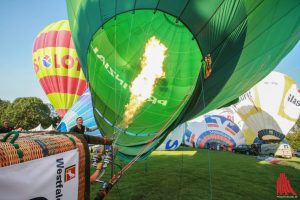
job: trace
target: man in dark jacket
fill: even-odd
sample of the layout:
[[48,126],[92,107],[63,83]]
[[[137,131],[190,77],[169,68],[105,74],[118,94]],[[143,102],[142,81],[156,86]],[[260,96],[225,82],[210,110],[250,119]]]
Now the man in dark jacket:
[[9,127],[9,123],[7,120],[3,122],[3,126],[1,127],[0,128],[0,133],[7,133],[13,130],[14,128],[10,126]]
[[83,125],[83,121],[82,117],[78,117],[76,120],[76,125],[71,128],[70,131],[70,132],[74,132],[79,134],[83,134],[85,138],[89,144],[106,144],[111,145],[113,141],[110,139],[105,138],[107,137],[100,137],[92,136],[84,134],[86,132],[90,132],[95,130],[98,128],[89,128]]
[[76,120],[76,125],[71,128],[70,131],[71,132],[78,132],[76,133],[84,134],[86,132],[90,132],[95,130],[98,128],[89,128],[83,125],[83,121],[82,117],[78,117]]

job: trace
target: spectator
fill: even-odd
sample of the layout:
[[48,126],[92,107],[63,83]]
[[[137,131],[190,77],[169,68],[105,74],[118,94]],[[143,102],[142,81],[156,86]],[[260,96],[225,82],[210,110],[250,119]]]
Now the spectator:
[[70,131],[71,132],[75,132],[80,134],[84,134],[86,132],[90,132],[95,130],[98,128],[89,128],[83,125],[83,121],[82,117],[78,117],[76,120],[76,125],[71,128]]
[[99,137],[87,135],[86,135],[83,133],[88,132],[96,130],[98,128],[89,128],[83,125],[83,121],[82,117],[78,117],[76,120],[76,122],[77,124],[70,129],[70,132],[74,132],[79,134],[83,134],[87,142],[90,144],[106,144],[111,145],[113,141],[110,139],[105,138],[107,137]]
[[6,119],[3,123],[3,125],[4,126],[0,127],[0,133],[7,133],[13,130],[14,128],[10,126],[9,127],[9,123]]

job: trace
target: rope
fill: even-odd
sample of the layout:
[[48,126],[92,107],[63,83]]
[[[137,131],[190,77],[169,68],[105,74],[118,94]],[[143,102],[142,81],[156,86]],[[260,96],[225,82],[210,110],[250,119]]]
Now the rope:
[[[122,175],[124,173],[141,157],[147,148],[151,144],[162,135],[170,123],[171,121],[182,107],[190,95],[194,88],[196,84],[194,83],[190,93],[187,94],[182,100],[176,109],[168,119],[163,125],[161,129],[158,132],[152,139],[145,143],[145,144],[133,159],[127,164],[117,173],[113,176],[110,182],[111,186],[118,182],[118,181]],[[182,184],[183,161],[183,151],[182,153],[181,161],[180,178],[180,188]],[[115,145],[118,139],[121,132],[115,130],[114,134],[113,135],[117,137],[112,144]],[[202,74],[202,68],[200,68],[199,73],[200,73],[202,86],[203,98],[204,103],[205,105],[204,94]],[[149,27],[145,35],[146,38],[150,32],[151,26],[154,18],[154,14],[149,25]],[[115,23],[115,48],[116,46],[116,21]],[[116,48],[115,50],[115,69],[116,67]],[[194,82],[196,81],[198,77],[195,77],[195,78]],[[116,91],[114,91],[115,93],[115,100],[116,98]],[[212,191],[210,196],[212,200]],[[128,52],[129,45],[127,46],[127,50]],[[131,24],[130,28],[131,29],[132,29],[132,24]],[[211,187],[211,180],[210,181],[210,189]],[[131,36],[131,30],[130,31],[130,38]],[[116,81],[115,83],[115,88],[116,86]],[[210,167],[210,162],[209,164],[209,169]],[[210,178],[211,179],[211,175]]]
[[179,183],[179,187],[177,196],[177,200],[180,196],[180,191],[182,187],[182,179],[183,165],[183,152],[181,149],[181,166],[180,170]]
[[144,167],[144,170],[147,175],[148,172],[148,159],[146,159]]
[[125,173],[133,164],[134,163],[139,159],[144,152],[147,147],[160,136],[164,133],[164,131],[171,120],[179,110],[183,104],[187,99],[187,97],[190,95],[186,95],[178,106],[177,108],[168,119],[163,126],[159,131],[152,139],[148,141],[138,153],[128,164],[124,166],[122,170],[121,170],[114,176],[112,180],[111,179],[112,184],[116,183],[123,173]]
[[[142,155],[147,147],[154,141],[161,136],[164,132],[164,131],[171,120],[184,104],[190,96],[195,88],[196,82],[198,77],[195,77],[193,87],[191,87],[190,92],[183,98],[181,102],[176,109],[164,124],[162,127],[154,137],[146,143],[145,144],[135,157],[116,174],[113,176],[110,182],[110,188],[107,188],[106,195],[107,193],[115,183],[117,183],[121,176],[138,160]],[[199,73],[201,74],[202,67],[200,67]],[[182,167],[183,165],[183,160],[182,161]],[[182,159],[183,159],[183,155],[182,154]],[[182,182],[181,180],[180,182]],[[202,81],[202,78],[201,79]]]
[[118,186],[118,182],[116,185],[118,194],[120,200],[122,200],[120,191]]
[[[129,36],[127,44],[125,58],[128,58],[128,53],[129,45],[131,41],[132,35],[132,30],[134,18],[134,13],[132,13],[131,19],[129,32]],[[119,92],[119,96],[118,100],[119,98],[118,104],[118,108],[120,108],[121,100],[121,92]],[[117,123],[120,117],[118,115],[115,120],[114,125]],[[118,111],[121,113],[123,112]],[[129,58],[128,60],[130,60]]]
[[210,182],[209,187],[210,194],[209,199],[212,200],[212,178],[211,173],[212,175],[211,170],[211,160],[210,151],[208,148],[207,152],[208,150],[208,162],[209,176],[209,184]]
[[[209,178],[209,188],[210,194],[209,199],[212,200],[212,180],[211,176],[212,178],[211,171],[211,160],[210,151],[208,148],[207,152],[208,150],[208,162]],[[202,73],[200,73],[201,84],[202,92],[201,91],[202,95],[203,93],[202,98],[204,106],[205,108],[206,106],[206,102],[204,96],[206,95],[204,94],[205,92],[203,84],[203,80]],[[205,126],[207,132],[207,125],[205,122]]]
[[177,24],[178,22],[181,18],[181,17],[185,11],[190,2],[190,0],[188,0],[185,5],[179,16],[177,17],[176,22]]
[[185,97],[182,101],[177,108],[165,123],[161,129],[159,130],[158,134],[155,135],[152,139],[148,141],[138,153],[135,158],[130,161],[119,173],[120,174],[122,174],[126,172],[132,165],[135,162],[139,159],[144,152],[146,148],[160,136],[164,133],[164,131],[171,120],[175,115],[181,107],[187,98],[187,96],[185,96]]

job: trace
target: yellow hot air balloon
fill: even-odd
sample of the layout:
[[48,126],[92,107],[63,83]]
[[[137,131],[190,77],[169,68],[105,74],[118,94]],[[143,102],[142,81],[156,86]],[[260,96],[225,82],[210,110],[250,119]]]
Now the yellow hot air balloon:
[[35,40],[33,48],[33,62],[36,75],[48,98],[56,110],[60,117],[63,117],[67,111],[85,91],[88,87],[88,86],[83,73],[81,67],[73,42],[69,26],[69,22],[66,20],[62,20],[49,25],[40,32]]

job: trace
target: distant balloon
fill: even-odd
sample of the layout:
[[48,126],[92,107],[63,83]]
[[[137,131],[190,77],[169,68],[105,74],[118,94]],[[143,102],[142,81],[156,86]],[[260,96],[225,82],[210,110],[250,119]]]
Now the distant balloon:
[[[83,125],[84,125],[90,128],[96,127],[97,125],[94,118],[93,111],[91,95],[89,89],[86,90],[86,91],[78,100],[68,111],[63,118],[58,126],[57,130],[62,131],[60,132],[65,132],[69,131],[72,127],[76,125],[76,120],[79,116],[83,118]],[[96,130],[92,132],[87,132],[87,134],[92,135],[100,136],[101,134],[98,128],[97,130]]]
[[257,137],[259,139],[257,136],[257,135],[252,129],[248,127],[246,123],[242,123],[241,126],[239,126],[244,136],[245,140],[245,144],[249,144],[247,145],[253,144],[253,143]]
[[[263,144],[267,144],[267,142],[265,141],[260,140],[257,136],[253,142],[253,144],[261,144],[259,145]],[[287,140],[285,139],[284,138],[281,142],[281,143],[288,144],[289,144]]]
[[171,132],[163,142],[156,150],[175,150],[181,145],[183,138],[184,133],[186,130],[186,123],[180,125]]
[[33,60],[35,73],[49,100],[56,110],[60,117],[63,117],[67,111],[77,100],[84,92],[87,88],[87,83],[83,73],[81,67],[72,39],[68,20],[63,20],[50,24],[39,33],[35,40],[33,48]]
[[265,141],[269,140],[274,141],[279,141],[283,140],[285,136],[294,125],[297,120],[298,120],[300,112],[300,94],[294,81],[288,76],[278,72],[273,72],[247,92],[240,97],[240,102],[233,106],[236,111],[251,130],[253,132],[257,135],[259,139]]
[[184,137],[184,143],[189,146],[192,146],[198,148],[211,148],[214,146],[224,147],[224,150],[230,150],[234,147],[240,144],[245,144],[245,140],[244,136],[239,127],[233,120],[239,121],[238,117],[234,111],[231,107],[227,107],[216,110],[212,111],[204,115],[192,120],[187,122],[187,126],[186,131]]

